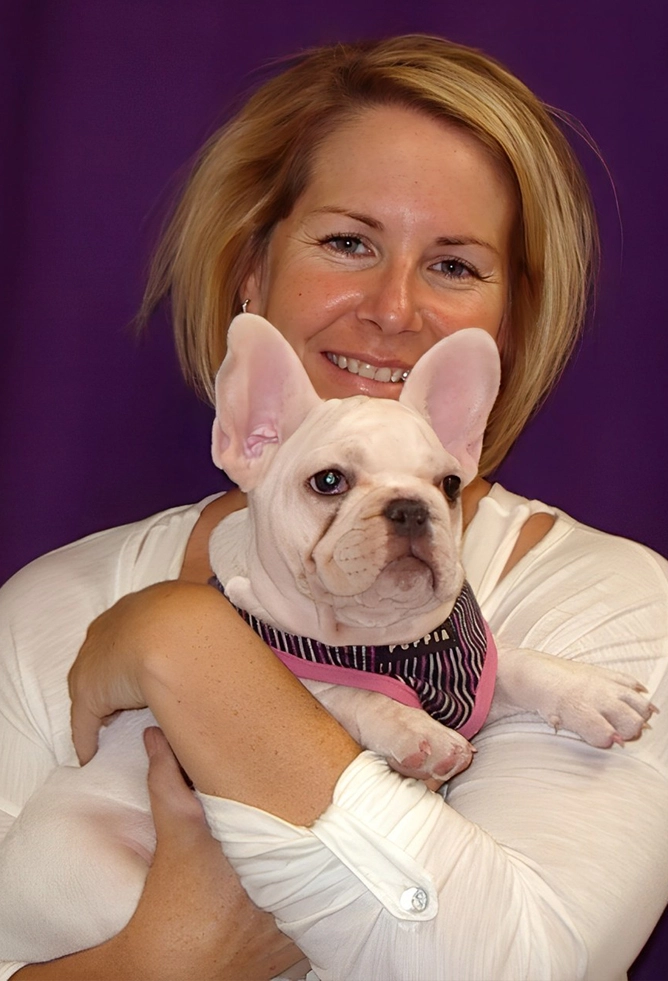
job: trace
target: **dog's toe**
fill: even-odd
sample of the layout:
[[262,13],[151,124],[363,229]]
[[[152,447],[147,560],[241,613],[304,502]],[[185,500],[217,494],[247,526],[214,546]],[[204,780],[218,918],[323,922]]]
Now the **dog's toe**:
[[429,757],[431,749],[427,740],[422,740],[418,750],[406,756],[400,761],[400,765],[408,771],[414,771],[421,774],[426,771],[425,764]]

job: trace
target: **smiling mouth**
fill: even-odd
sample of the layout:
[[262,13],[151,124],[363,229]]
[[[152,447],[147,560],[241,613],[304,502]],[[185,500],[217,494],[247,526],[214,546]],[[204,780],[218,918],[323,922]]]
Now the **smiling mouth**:
[[371,380],[388,383],[405,382],[409,375],[411,369],[398,367],[392,368],[388,366],[378,367],[354,358],[327,352],[326,355],[329,361],[337,367],[350,373]]

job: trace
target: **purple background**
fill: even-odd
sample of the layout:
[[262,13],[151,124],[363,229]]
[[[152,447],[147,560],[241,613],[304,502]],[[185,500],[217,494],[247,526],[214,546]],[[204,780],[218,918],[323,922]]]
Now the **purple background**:
[[[555,395],[531,425],[498,474],[509,489],[556,504],[590,524],[640,540],[668,555],[668,527],[661,495],[668,478],[665,423],[667,203],[668,6],[662,1],[523,0],[469,3],[305,0],[258,3],[167,0],[4,0],[0,4],[0,114],[3,320],[0,340],[0,581],[38,554],[95,530],[204,496],[220,487],[222,478],[209,461],[210,412],[185,387],[178,376],[168,331],[160,316],[139,344],[128,326],[138,306],[149,249],[184,165],[238,97],[257,81],[267,60],[322,42],[424,30],[477,46],[505,62],[547,101],[578,117],[600,147],[605,166],[578,136],[573,139],[593,185],[602,228],[604,256],[597,307],[583,344]],[[635,979],[668,979],[668,921],[636,964]]]

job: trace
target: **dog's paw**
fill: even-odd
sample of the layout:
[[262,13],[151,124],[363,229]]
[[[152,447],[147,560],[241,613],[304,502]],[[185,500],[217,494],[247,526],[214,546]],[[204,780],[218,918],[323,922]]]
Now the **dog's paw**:
[[432,778],[438,783],[442,783],[468,767],[475,751],[469,742],[457,732],[440,724],[422,709],[404,705],[381,693],[302,679],[304,684],[361,745],[385,758],[393,769],[404,775],[425,780]]
[[455,732],[445,729],[446,733],[456,738],[422,739],[416,748],[400,759],[393,756],[386,757],[392,768],[403,775],[425,780],[430,778],[440,783],[447,781],[468,767],[476,750],[464,739]]
[[448,780],[469,766],[475,751],[469,742],[457,732],[442,725],[420,710],[401,706],[401,725],[388,735],[382,746],[377,749],[388,761],[391,767],[401,774],[419,779],[432,778],[441,782]]
[[657,708],[651,703],[645,688],[631,675],[557,657],[542,655],[545,672],[540,687],[535,689],[536,709],[548,724],[556,730],[565,729],[574,732],[591,745],[601,748],[606,748],[639,738]]

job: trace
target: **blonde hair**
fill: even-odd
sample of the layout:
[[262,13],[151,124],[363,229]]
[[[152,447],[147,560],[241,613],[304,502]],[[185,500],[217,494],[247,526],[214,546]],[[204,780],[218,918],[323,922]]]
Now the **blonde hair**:
[[596,225],[587,184],[570,146],[545,105],[527,87],[494,60],[473,49],[430,36],[410,35],[371,42],[340,44],[307,51],[291,61],[287,69],[261,86],[238,114],[206,143],[155,256],[142,309],[145,316],[166,294],[170,294],[177,349],[186,378],[211,400],[214,375],[224,354],[226,329],[242,304],[241,284],[262,256],[274,225],[288,215],[307,184],[313,154],[332,131],[364,110],[379,105],[400,105],[465,128],[477,137],[509,175],[515,189],[519,211],[511,264],[511,290],[502,347],[502,387],[487,428],[480,470],[486,474],[501,462],[527,421],[557,379],[575,343],[584,317],[597,242]]

